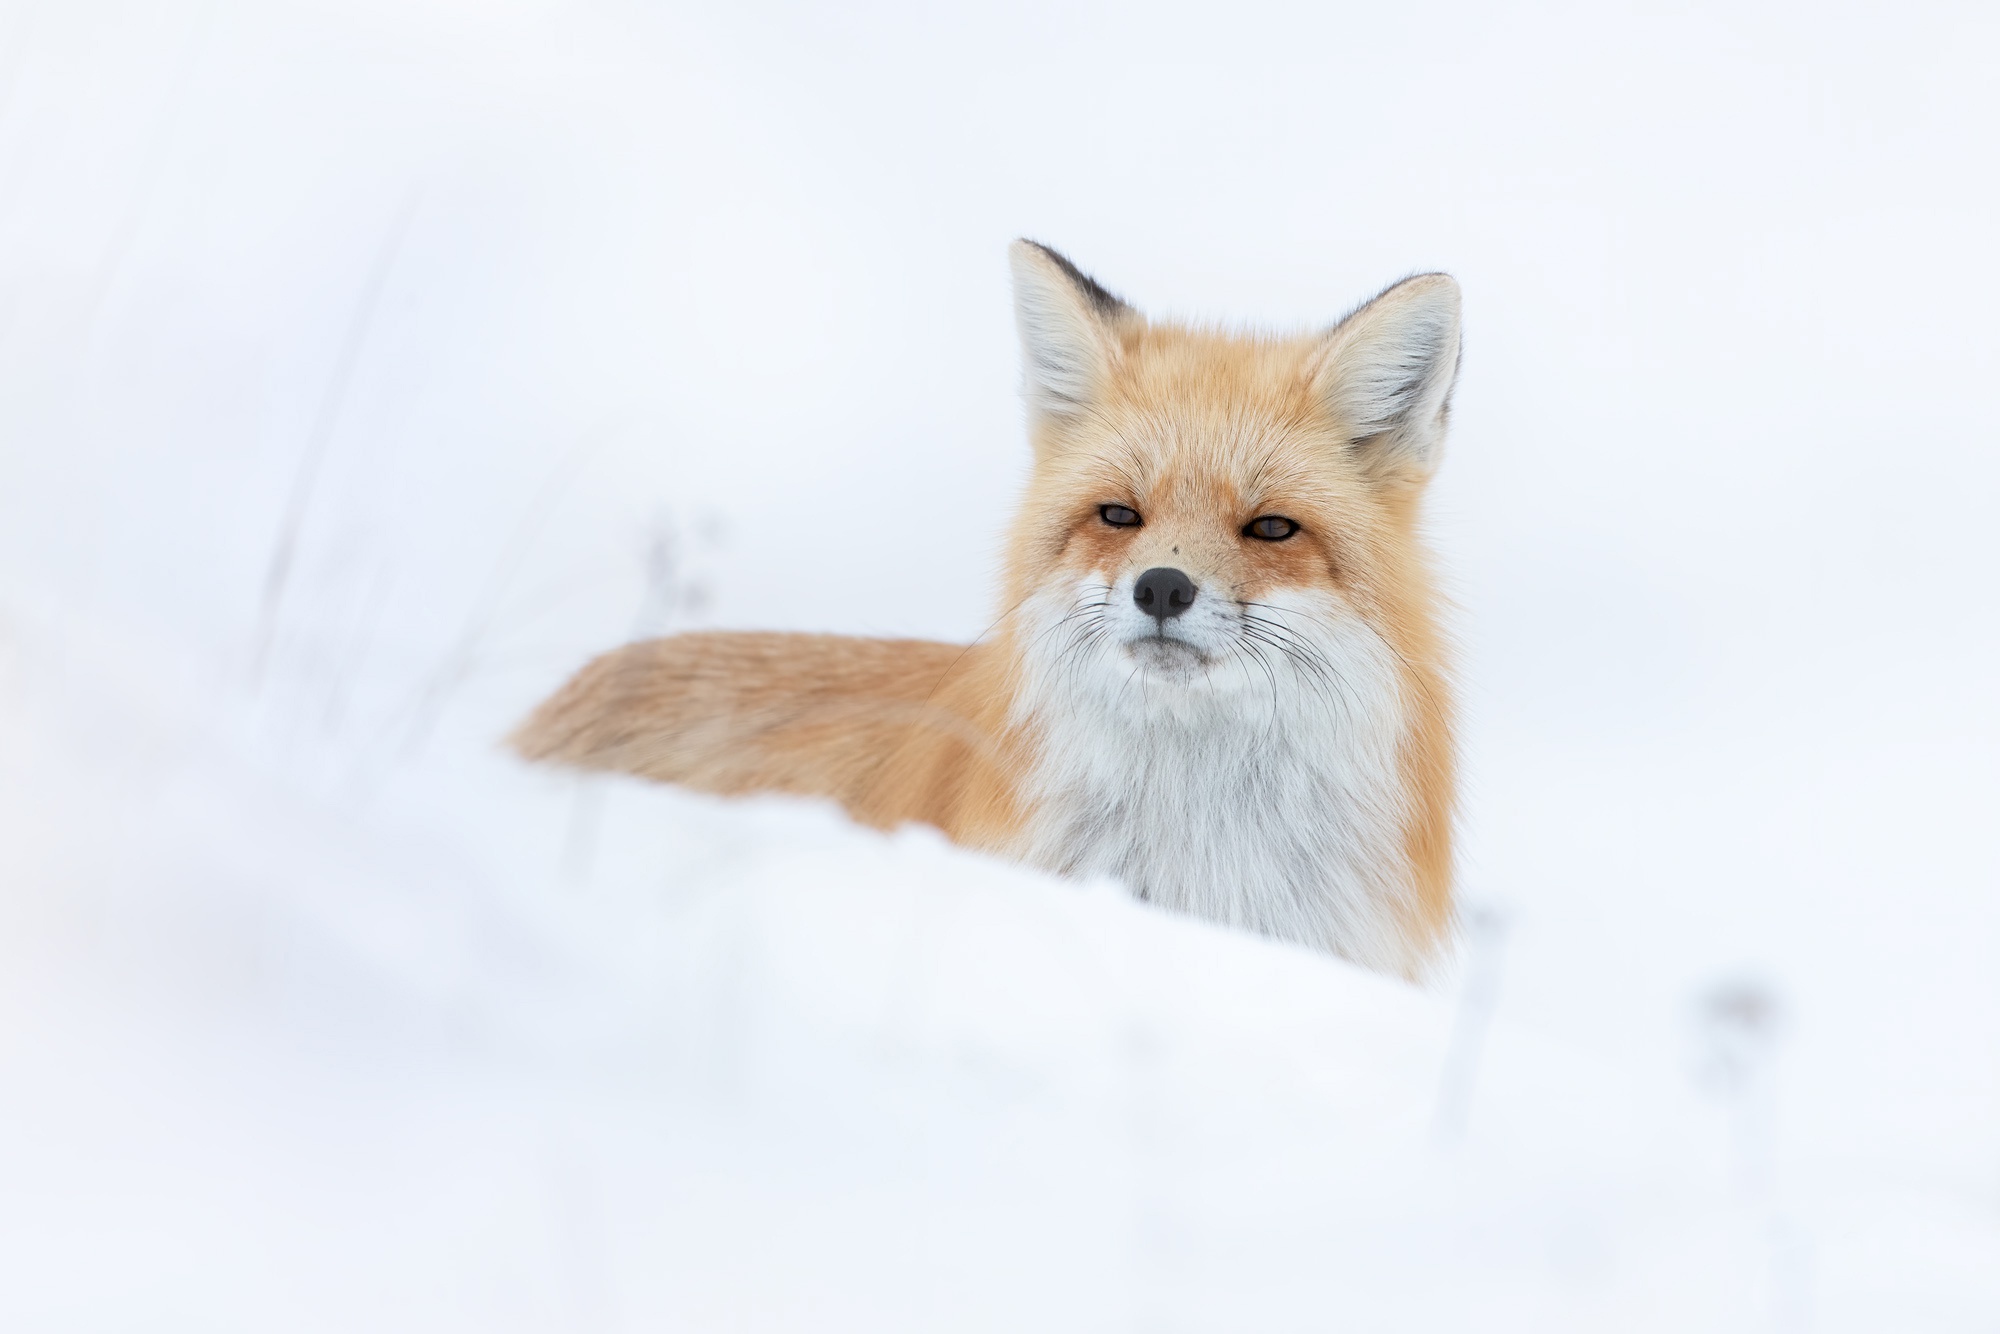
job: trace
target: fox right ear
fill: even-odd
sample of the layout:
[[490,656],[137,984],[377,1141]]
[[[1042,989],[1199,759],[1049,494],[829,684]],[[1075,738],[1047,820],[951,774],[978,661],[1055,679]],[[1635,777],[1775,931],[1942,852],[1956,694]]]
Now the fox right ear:
[[1312,378],[1323,402],[1349,434],[1349,451],[1370,473],[1385,480],[1425,482],[1436,468],[1442,450],[1451,394],[1457,377],[1461,337],[1461,305],[1458,284],[1446,274],[1430,273],[1403,279],[1349,315],[1324,337]]
[[1064,418],[1079,414],[1095,400],[1121,353],[1114,326],[1136,316],[1136,311],[1077,269],[1067,258],[1050,248],[1023,238],[1010,246],[1017,324],[1023,348],[1025,391],[1033,413]]

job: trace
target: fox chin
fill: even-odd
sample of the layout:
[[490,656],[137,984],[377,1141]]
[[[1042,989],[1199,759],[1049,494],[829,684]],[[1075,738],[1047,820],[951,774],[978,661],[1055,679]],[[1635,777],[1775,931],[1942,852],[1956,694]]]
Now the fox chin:
[[793,633],[690,633],[623,646],[592,661],[520,726],[511,742],[528,759],[629,773],[716,793],[780,792],[831,797],[872,827],[927,822],[958,842],[1068,875],[1110,875],[1148,902],[1322,949],[1381,970],[1418,977],[1452,931],[1453,719],[1437,595],[1418,530],[1421,496],[1440,459],[1462,339],[1458,284],[1427,273],[1397,283],[1322,332],[1252,337],[1149,320],[1046,246],[1021,240],[1010,248],[1034,467],[1010,537],[996,628],[974,645]]

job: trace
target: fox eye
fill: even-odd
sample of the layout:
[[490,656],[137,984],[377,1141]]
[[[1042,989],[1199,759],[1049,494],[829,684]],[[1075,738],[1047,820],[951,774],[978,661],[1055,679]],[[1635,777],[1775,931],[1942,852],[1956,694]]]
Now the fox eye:
[[1099,513],[1102,520],[1107,524],[1114,527],[1133,527],[1140,526],[1142,522],[1140,515],[1134,510],[1125,506],[1114,504],[1107,504],[1099,507]]
[[1288,518],[1274,515],[1266,515],[1255,519],[1244,527],[1243,535],[1266,541],[1280,541],[1291,537],[1300,530],[1300,525]]

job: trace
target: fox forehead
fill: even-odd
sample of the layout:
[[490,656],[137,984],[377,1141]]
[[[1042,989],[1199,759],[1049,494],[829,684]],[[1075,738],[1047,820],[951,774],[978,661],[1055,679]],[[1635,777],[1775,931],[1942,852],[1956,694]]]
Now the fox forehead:
[[1102,501],[1145,502],[1156,510],[1171,509],[1192,516],[1275,504],[1336,506],[1366,498],[1344,449],[1345,435],[1310,387],[1314,340],[1234,335],[1155,324],[1128,332],[1103,395],[1091,410],[1046,432],[1038,443],[1038,471],[1063,490],[1105,490]]
[[1250,416],[1219,417],[1172,413],[1149,413],[1107,423],[1101,443],[1081,449],[1052,472],[1051,481],[1080,498],[1096,494],[1098,503],[1122,503],[1141,508],[1149,519],[1199,521],[1241,513],[1238,524],[1275,506],[1343,508],[1343,496],[1357,492],[1356,479],[1346,476],[1338,440],[1330,431]]

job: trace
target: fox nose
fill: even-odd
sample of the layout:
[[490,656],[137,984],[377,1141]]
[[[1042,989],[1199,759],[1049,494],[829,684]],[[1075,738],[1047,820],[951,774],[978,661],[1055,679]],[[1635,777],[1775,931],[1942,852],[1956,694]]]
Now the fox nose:
[[1138,607],[1163,625],[1168,619],[1182,615],[1192,604],[1197,593],[1196,585],[1179,569],[1168,567],[1156,567],[1143,572],[1134,583],[1133,598]]

